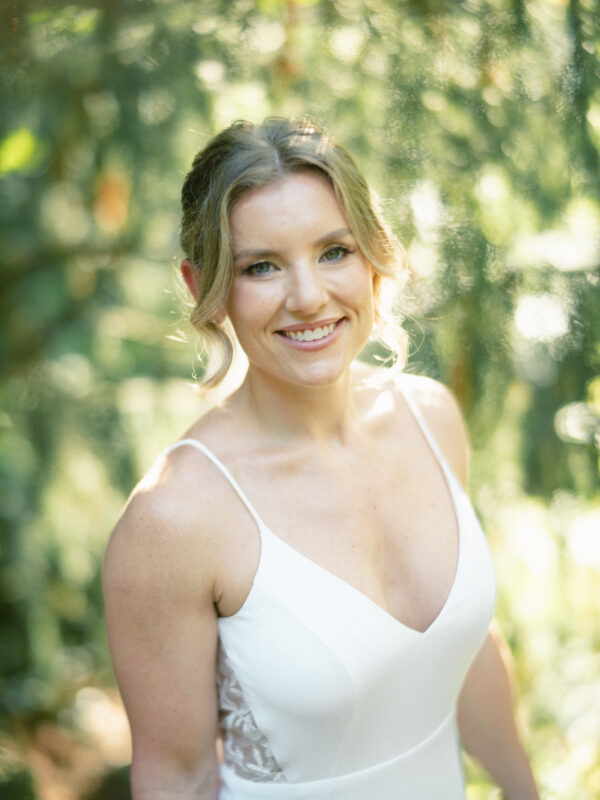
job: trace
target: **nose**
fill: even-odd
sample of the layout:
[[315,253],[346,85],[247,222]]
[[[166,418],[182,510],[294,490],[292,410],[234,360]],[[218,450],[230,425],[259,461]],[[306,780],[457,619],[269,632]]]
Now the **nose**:
[[318,311],[327,303],[328,295],[324,283],[324,277],[320,274],[318,265],[310,263],[298,263],[289,271],[289,285],[286,303],[286,309],[292,313],[307,315],[313,314]]

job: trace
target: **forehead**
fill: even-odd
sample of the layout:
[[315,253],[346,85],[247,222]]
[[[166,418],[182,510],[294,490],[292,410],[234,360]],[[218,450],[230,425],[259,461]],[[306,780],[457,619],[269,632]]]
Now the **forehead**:
[[324,176],[314,172],[291,173],[276,181],[242,195],[233,208],[230,214],[230,224],[234,248],[247,241],[262,237],[277,237],[288,234],[308,232],[327,228],[332,229],[347,226],[347,220],[338,202],[332,186]]

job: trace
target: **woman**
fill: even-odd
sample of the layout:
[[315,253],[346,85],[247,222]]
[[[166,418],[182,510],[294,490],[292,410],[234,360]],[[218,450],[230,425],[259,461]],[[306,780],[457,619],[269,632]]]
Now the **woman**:
[[[465,797],[455,720],[465,746],[482,762],[510,800],[530,800],[538,795],[513,719],[509,682],[495,634],[488,632],[494,605],[494,577],[485,541],[464,490],[467,456],[464,428],[453,397],[435,381],[366,367],[354,361],[375,330],[385,330],[379,297],[381,281],[402,269],[401,251],[381,220],[374,199],[348,154],[315,125],[273,118],[258,126],[238,122],[218,135],[196,158],[183,187],[182,274],[196,301],[191,320],[206,338],[220,345],[221,360],[205,384],[218,385],[232,360],[231,328],[248,359],[247,376],[226,402],[207,413],[162,456],[134,492],[109,544],[104,573],[109,639],[118,680],[132,728],[132,783],[135,800],[174,798],[357,800],[457,800]],[[220,769],[215,744],[219,729],[224,751]]]

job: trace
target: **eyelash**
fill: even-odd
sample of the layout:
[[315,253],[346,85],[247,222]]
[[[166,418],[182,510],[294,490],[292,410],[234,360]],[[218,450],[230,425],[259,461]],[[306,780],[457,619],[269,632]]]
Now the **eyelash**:
[[268,273],[266,272],[261,272],[256,269],[264,265],[271,267],[275,266],[265,261],[261,261],[250,265],[243,270],[243,274],[252,276],[257,275],[263,275]]
[[[324,252],[321,258],[330,263],[335,263],[341,260],[352,252],[349,248],[341,245],[335,245]],[[337,258],[330,260],[326,257],[330,254],[337,251],[339,251],[341,255]]]
[[[335,245],[326,250],[322,255],[319,260],[328,263],[337,263],[345,257],[353,252],[353,251],[346,247],[341,245]],[[243,269],[243,275],[256,276],[268,275],[271,270],[259,271],[258,268],[264,266],[277,268],[271,262],[265,261],[258,261]],[[337,258],[328,258],[329,255],[336,252],[339,254]]]

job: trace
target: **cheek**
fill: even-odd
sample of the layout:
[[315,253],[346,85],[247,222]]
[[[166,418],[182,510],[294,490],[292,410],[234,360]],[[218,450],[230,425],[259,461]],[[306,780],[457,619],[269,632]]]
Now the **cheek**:
[[355,296],[357,304],[361,306],[364,317],[369,317],[371,328],[374,324],[375,318],[377,282],[374,278],[374,274],[370,266],[355,280]]
[[277,303],[274,290],[266,285],[255,286],[251,285],[233,287],[226,305],[228,315],[234,327],[249,327],[258,326],[270,317]]
[[346,276],[343,282],[343,290],[349,300],[352,299],[359,304],[373,304],[375,293],[376,283],[372,269],[368,266],[363,269],[354,271]]

